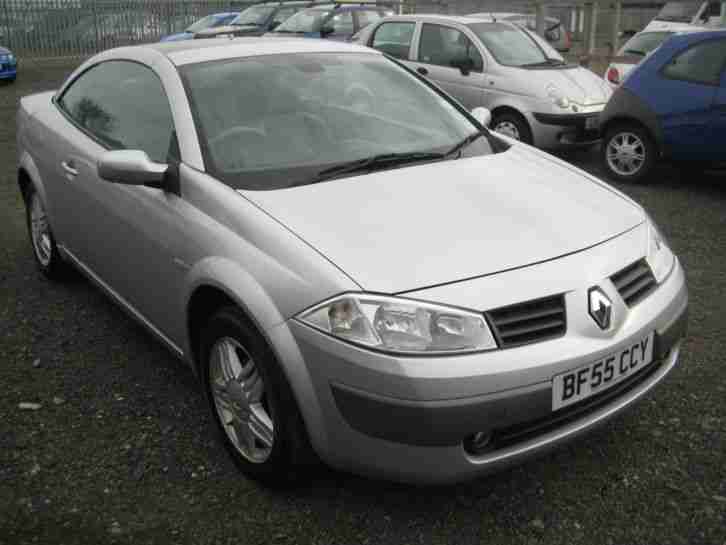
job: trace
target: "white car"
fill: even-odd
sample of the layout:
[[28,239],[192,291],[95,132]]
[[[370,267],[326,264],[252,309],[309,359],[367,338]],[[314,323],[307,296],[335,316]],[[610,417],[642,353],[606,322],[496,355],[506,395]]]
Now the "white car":
[[722,16],[722,2],[713,1],[676,1],[666,3],[659,13],[646,27],[642,32],[663,31],[679,32],[705,26],[712,28],[722,26],[724,22]]

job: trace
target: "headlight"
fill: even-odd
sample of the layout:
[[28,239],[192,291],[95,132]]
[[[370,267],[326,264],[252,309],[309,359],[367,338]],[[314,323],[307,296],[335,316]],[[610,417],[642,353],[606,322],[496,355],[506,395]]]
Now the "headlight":
[[566,109],[570,107],[571,103],[570,99],[563,94],[556,85],[549,85],[547,88],[548,95],[552,100],[555,105],[563,109]]
[[496,342],[482,314],[439,305],[405,299],[365,294],[344,294],[301,314],[298,319],[309,325],[346,341],[385,351],[406,354],[464,353],[498,348]]
[[668,242],[661,233],[653,220],[649,218],[648,261],[652,269],[657,282],[660,283],[668,277],[675,263],[675,257],[670,248]]

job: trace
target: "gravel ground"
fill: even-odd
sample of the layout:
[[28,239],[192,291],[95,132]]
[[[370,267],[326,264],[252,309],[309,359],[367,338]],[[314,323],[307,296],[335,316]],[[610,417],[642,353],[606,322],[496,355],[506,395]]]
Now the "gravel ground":
[[[399,544],[409,543],[726,544],[726,382],[723,370],[726,275],[726,176],[680,173],[663,167],[656,185],[623,189],[652,212],[687,268],[691,295],[691,332],[682,352],[681,366],[653,394],[634,409],[580,441],[544,457],[496,475],[453,487],[419,488],[369,480],[323,470],[306,486],[283,492],[266,490],[238,474],[214,439],[203,399],[191,373],[91,285],[79,278],[61,285],[46,281],[34,268],[15,179],[15,109],[18,96],[56,87],[72,64],[24,65],[17,84],[0,86],[0,385],[0,544],[8,543],[352,543]],[[593,152],[569,155],[573,162],[597,173]],[[20,410],[22,401],[40,404],[39,410]]]

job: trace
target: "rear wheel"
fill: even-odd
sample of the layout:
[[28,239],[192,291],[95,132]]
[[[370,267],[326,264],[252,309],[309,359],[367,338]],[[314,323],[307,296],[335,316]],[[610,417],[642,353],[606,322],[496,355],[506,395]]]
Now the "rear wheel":
[[607,130],[602,147],[602,158],[604,166],[610,176],[619,182],[634,183],[645,183],[657,160],[657,148],[649,132],[643,128],[635,125],[620,125]]
[[211,412],[223,443],[238,467],[248,476],[270,484],[284,484],[297,480],[300,467],[313,460],[304,425],[289,384],[266,341],[241,311],[235,307],[225,307],[213,316],[202,333],[200,352],[205,390]]
[[60,255],[54,238],[44,204],[40,196],[33,186],[29,185],[26,191],[26,220],[34,258],[39,269],[47,277],[54,280],[62,279],[67,272],[67,266]]

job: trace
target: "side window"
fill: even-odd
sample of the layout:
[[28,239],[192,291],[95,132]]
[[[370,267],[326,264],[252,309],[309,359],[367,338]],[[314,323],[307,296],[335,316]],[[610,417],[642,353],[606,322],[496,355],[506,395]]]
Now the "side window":
[[410,48],[415,29],[415,23],[411,22],[390,22],[384,23],[375,30],[371,44],[372,47],[392,56],[406,61],[409,57]]
[[280,24],[296,13],[299,9],[292,7],[288,7],[284,8],[280,8],[274,16],[272,21],[272,25],[275,26]]
[[108,61],[92,68],[79,77],[65,92],[59,102],[62,109],[81,127],[110,149],[133,149],[145,151],[153,161],[166,163],[170,154],[178,156],[172,116],[169,103],[160,80],[150,69],[137,63],[125,61]]
[[421,33],[418,57],[419,62],[450,67],[457,65],[464,59],[470,60],[474,71],[483,71],[483,60],[478,50],[468,37],[460,31],[453,28],[432,24],[424,24]]
[[382,14],[377,11],[373,10],[360,10],[356,12],[358,23],[358,29],[362,29],[370,24],[375,22],[382,18]]
[[352,35],[354,32],[354,28],[353,15],[351,11],[345,11],[347,12],[338,13],[334,15],[325,23],[325,27],[330,27],[332,30],[332,35]]
[[677,55],[663,68],[662,73],[667,78],[711,85],[719,85],[721,74],[726,66],[726,39],[708,41],[698,44]]

